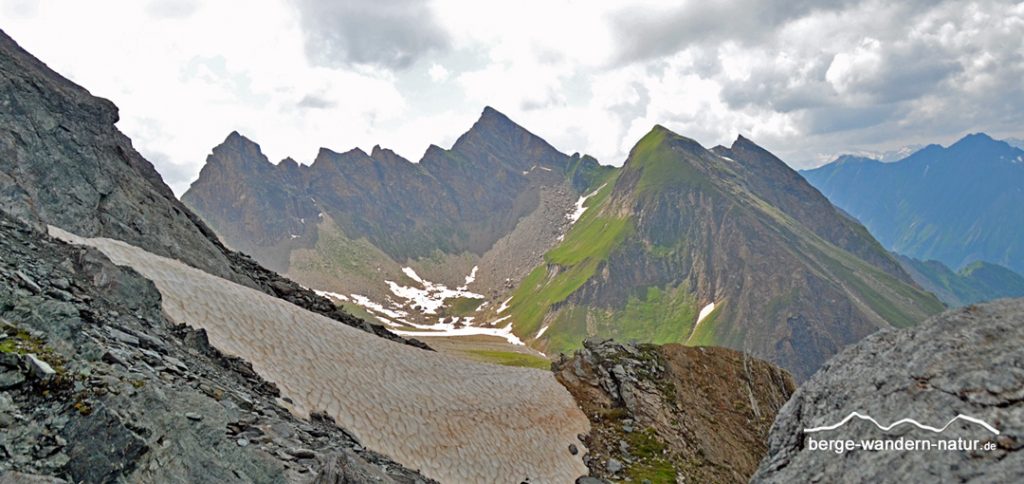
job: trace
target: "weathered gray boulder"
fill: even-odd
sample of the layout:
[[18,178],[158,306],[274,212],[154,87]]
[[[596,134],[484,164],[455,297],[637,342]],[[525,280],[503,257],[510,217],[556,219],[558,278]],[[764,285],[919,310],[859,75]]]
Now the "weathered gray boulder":
[[[876,333],[834,357],[795,393],[779,414],[770,433],[768,453],[751,482],[1020,482],[1024,477],[1024,357],[1024,299],[999,301],[946,312],[910,329]],[[884,428],[904,419],[913,419],[921,425],[945,430],[937,432],[908,423],[899,424],[886,431],[867,420],[855,417],[834,429],[814,431],[841,422],[853,412],[873,418]],[[901,438],[904,446],[932,446],[931,450],[864,450],[865,445],[897,445]],[[953,441],[955,450],[939,450]],[[990,425],[999,435],[985,427]]]

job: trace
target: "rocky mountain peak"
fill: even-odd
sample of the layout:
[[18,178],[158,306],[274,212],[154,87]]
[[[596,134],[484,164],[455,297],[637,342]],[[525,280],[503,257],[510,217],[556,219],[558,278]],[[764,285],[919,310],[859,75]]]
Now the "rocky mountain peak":
[[665,134],[664,140],[672,145],[672,147],[677,149],[681,148],[692,153],[699,154],[706,154],[706,148],[694,139],[681,135],[661,125],[655,125],[652,129],[651,133],[656,133],[660,132]]
[[995,158],[1014,159],[1024,152],[1004,141],[994,139],[984,133],[974,133],[966,136],[949,146],[946,150],[956,156],[961,157],[968,162],[974,159],[981,158]]
[[278,165],[279,167],[287,170],[291,170],[298,169],[299,165],[297,161],[290,157],[287,157],[281,161]]
[[247,171],[273,168],[273,165],[263,153],[259,145],[236,131],[232,131],[221,144],[213,148],[212,152],[207,159],[207,164],[215,164],[231,170],[239,169]]
[[375,145],[371,151],[369,156],[375,160],[385,163],[392,164],[410,164],[413,163],[392,150],[387,148],[383,148],[379,145]]
[[318,153],[310,167],[315,170],[333,166],[336,167],[352,161],[366,159],[370,156],[364,151],[357,147],[341,153],[337,152],[325,147],[321,147],[318,151]]
[[880,163],[879,161],[874,159],[850,154],[844,154],[837,157],[832,163],[843,164],[865,164]]
[[[660,125],[655,125],[631,150],[629,155],[623,166],[620,185],[628,191],[638,193],[647,192],[651,189],[676,188],[692,184],[703,178],[702,172],[707,169],[706,162],[701,160],[708,157],[708,151],[695,140],[682,136]],[[616,189],[621,193],[623,189]]]
[[[559,159],[562,165],[567,157],[538,136],[513,121],[505,115],[488,106],[484,108],[480,117],[468,131],[458,138],[451,148],[450,152],[473,162],[503,165],[516,171],[527,170],[539,161]],[[422,162],[430,165],[436,163],[438,159],[429,155],[433,152],[429,149]]]
[[746,137],[742,134],[738,134],[736,138],[731,146],[731,149],[735,149],[743,147],[750,149],[763,149],[753,141]]

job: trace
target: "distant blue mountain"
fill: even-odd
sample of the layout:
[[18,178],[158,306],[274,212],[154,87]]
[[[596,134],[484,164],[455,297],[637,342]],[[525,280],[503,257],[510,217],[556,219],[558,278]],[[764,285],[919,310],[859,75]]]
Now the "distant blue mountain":
[[831,163],[816,169],[801,172],[805,178],[836,205],[861,221],[878,240],[890,250],[922,260],[937,260],[956,270],[976,261],[986,261],[1008,267],[1019,274],[1024,272],[1024,150],[980,133],[967,136],[948,147],[930,145],[897,162],[885,163],[866,158],[843,156]]
[[933,293],[949,306],[958,307],[1003,298],[1011,298],[1024,297],[1024,277],[1004,267],[982,261],[973,262],[955,273],[939,261],[923,261],[896,254],[902,266],[921,287]]

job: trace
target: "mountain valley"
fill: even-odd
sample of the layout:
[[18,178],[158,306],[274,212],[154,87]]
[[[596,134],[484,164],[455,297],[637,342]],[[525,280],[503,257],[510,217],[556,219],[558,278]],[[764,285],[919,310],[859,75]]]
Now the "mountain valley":
[[[184,65],[158,58],[180,77],[157,70],[163,88],[228,71],[259,104],[260,115],[217,125],[231,100],[204,98],[191,131],[200,150],[218,133],[230,132],[204,160],[171,160],[160,150],[164,112],[178,108],[95,80],[96,70],[131,79],[132,63],[72,68],[57,54],[53,70],[0,30],[0,483],[130,483],[447,484],[537,483],[1016,482],[1024,475],[1024,237],[1024,150],[979,132],[945,147],[916,145],[884,154],[886,162],[851,156],[803,173],[742,134],[709,149],[687,135],[708,136],[703,128],[652,108],[663,101],[659,92],[615,152],[591,138],[586,144],[616,160],[566,153],[490,105],[450,144],[429,146],[417,161],[384,147],[338,151],[322,146],[310,160],[270,159],[287,137],[289,149],[324,137],[253,129],[265,113],[303,115],[296,129],[309,129],[340,112],[315,79],[289,80],[264,99],[267,78],[236,70],[243,57],[228,51]],[[473,84],[473,75],[409,59],[409,65],[318,65],[312,77],[336,75],[368,103],[388,102],[372,87],[430,75],[429,97],[446,82]],[[155,38],[212,11],[212,5],[176,10],[153,3],[139,8],[152,16]],[[736,123],[788,157],[802,153],[780,144],[773,122],[714,121],[714,105],[697,104],[711,124]],[[340,106],[370,132],[389,134],[394,122]],[[125,120],[113,102],[93,95],[76,81],[122,97]],[[417,134],[435,136],[453,124],[441,115]],[[509,111],[534,125],[541,102]],[[179,199],[183,180],[178,161],[200,171]],[[438,58],[464,53],[454,44],[421,54]],[[649,95],[637,84],[606,101]],[[268,63],[275,76],[310,75]],[[597,98],[610,87],[586,77]],[[396,101],[389,117],[415,112]],[[602,103],[618,120],[626,105]],[[133,131],[145,106],[145,123],[152,131]],[[171,42],[186,53],[193,38]],[[296,32],[274,31],[275,44]],[[161,50],[136,39],[149,56]],[[396,130],[413,145],[424,139]],[[565,113],[553,107],[548,122]]]
[[[577,350],[588,336],[609,337],[625,341],[728,346],[770,360],[805,378],[837,350],[880,328],[911,325],[942,309],[942,303],[918,288],[902,268],[858,223],[842,214],[780,160],[742,136],[730,147],[707,148],[658,126],[640,141],[621,168],[608,167],[585,155],[566,156],[492,108],[485,108],[478,122],[448,150],[432,146],[419,163],[411,163],[378,146],[368,155],[356,149],[340,155],[324,148],[308,167],[287,159],[274,166],[254,143],[234,132],[212,152],[198,179],[181,199],[207,221],[229,246],[251,252],[258,260],[331,297],[358,315],[378,320],[398,334],[428,341],[445,338],[437,347],[471,356],[538,360]],[[486,183],[504,179],[500,190]],[[485,349],[476,345],[502,343]]]

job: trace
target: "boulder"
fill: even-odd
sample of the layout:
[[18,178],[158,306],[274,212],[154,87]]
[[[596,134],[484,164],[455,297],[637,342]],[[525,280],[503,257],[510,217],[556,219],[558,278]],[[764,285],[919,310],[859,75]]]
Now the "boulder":
[[[780,412],[771,431],[768,454],[761,463],[752,482],[796,482],[814,478],[821,482],[938,481],[1018,482],[1024,474],[1024,354],[1024,299],[993,302],[942,313],[914,328],[877,333],[837,355],[800,388]],[[905,449],[907,441],[928,442],[933,450],[873,450],[837,448],[835,442],[851,441],[856,445],[880,441],[894,447],[901,438]],[[942,442],[964,442],[975,450],[934,450]],[[895,424],[904,419],[913,419],[916,423]]]

